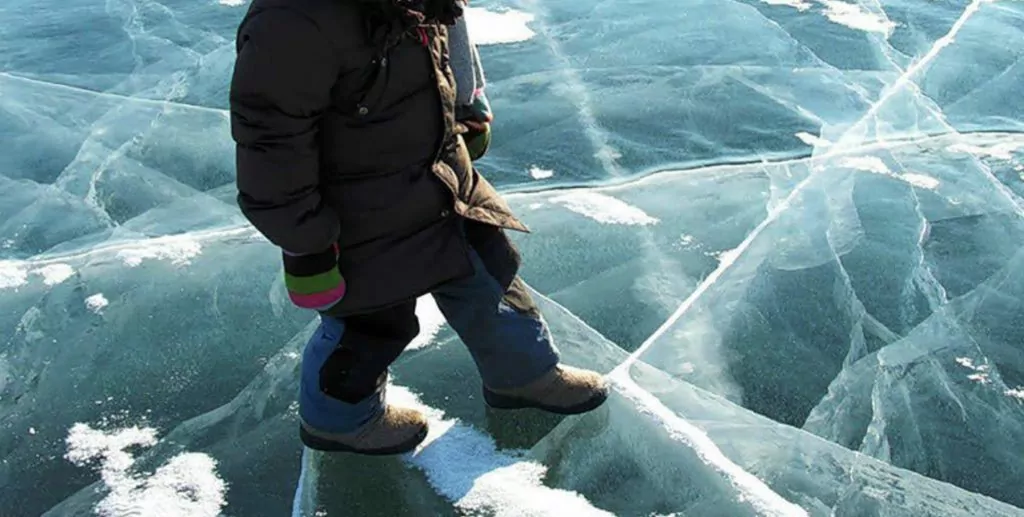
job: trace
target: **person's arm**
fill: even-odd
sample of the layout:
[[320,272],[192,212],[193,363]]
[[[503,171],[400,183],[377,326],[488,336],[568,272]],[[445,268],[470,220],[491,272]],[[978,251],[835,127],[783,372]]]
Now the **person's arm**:
[[486,95],[486,81],[483,68],[478,49],[470,39],[470,44],[472,51],[472,60],[475,88],[473,92],[470,104],[474,115],[479,120],[489,123],[493,121],[493,113],[488,99]]
[[466,18],[463,14],[449,30],[449,59],[456,84],[455,118],[467,129],[463,135],[471,160],[477,160],[485,155],[490,143],[490,124],[493,119],[489,103],[484,92],[485,80],[478,51],[469,34]]
[[338,238],[339,224],[336,214],[324,204],[319,191],[320,164],[317,137],[319,118],[330,105],[330,92],[338,73],[339,62],[329,43],[313,21],[293,11],[279,8],[259,12],[244,22],[238,33],[239,47],[230,89],[231,130],[236,144],[238,203],[245,217],[272,243],[293,254],[312,254],[329,249]]
[[337,244],[340,223],[335,212],[325,205],[319,191],[320,153],[318,142],[319,119],[331,104],[330,93],[340,66],[337,56],[314,22],[298,13],[281,8],[258,12],[243,22],[238,34],[238,52],[230,89],[231,130],[236,144],[238,203],[244,215],[260,233],[282,250],[286,286],[292,302],[302,308],[322,310],[331,307],[344,297],[346,285],[337,267]]
[[456,84],[456,106],[468,106],[472,104],[472,100],[477,87],[476,80],[478,76],[476,69],[478,65],[475,54],[475,49],[470,40],[465,14],[456,19],[455,24],[449,28],[449,61]]
[[486,79],[479,54],[479,50],[476,45],[472,45],[474,77],[477,90],[483,91],[486,87]]

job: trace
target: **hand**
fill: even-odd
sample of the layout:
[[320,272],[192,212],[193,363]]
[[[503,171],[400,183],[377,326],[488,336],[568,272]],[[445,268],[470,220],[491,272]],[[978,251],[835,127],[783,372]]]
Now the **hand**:
[[346,283],[338,268],[338,248],[335,243],[329,249],[313,254],[294,254],[282,249],[285,283],[291,301],[298,307],[320,311],[328,309],[341,301],[344,297],[346,290]]
[[491,137],[490,123],[471,120],[465,120],[460,122],[467,128],[467,132],[462,135],[472,162],[477,160],[484,156],[489,148]]

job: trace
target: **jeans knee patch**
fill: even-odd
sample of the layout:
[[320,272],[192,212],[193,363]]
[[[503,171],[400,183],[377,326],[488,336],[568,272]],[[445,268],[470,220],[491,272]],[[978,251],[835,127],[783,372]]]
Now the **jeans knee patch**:
[[345,330],[338,344],[333,348],[319,370],[319,388],[326,396],[354,405],[379,392],[386,380],[389,366],[402,352],[408,344],[419,333],[419,325],[415,315],[415,303],[407,303],[370,314],[345,318]]
[[338,346],[330,355],[320,369],[319,383],[321,391],[330,397],[334,398],[346,403],[353,404],[359,403],[377,392],[386,380],[386,371],[381,373],[374,379],[371,375],[368,379],[365,371],[360,371],[360,358],[356,351],[344,346]]

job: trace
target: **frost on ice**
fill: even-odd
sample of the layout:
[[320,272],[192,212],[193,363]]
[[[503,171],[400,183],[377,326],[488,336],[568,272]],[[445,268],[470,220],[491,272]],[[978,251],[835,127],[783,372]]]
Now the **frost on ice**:
[[472,40],[478,45],[489,45],[515,43],[530,40],[535,34],[528,24],[535,19],[532,14],[514,10],[494,11],[476,7],[467,7],[466,12],[467,26]]
[[196,453],[183,453],[173,457],[150,475],[131,471],[136,459],[127,449],[138,447],[151,447],[157,443],[156,429],[135,427],[109,431],[96,430],[84,423],[76,423],[71,429],[66,439],[67,451],[64,457],[77,466],[85,466],[97,463],[103,484],[109,492],[96,506],[95,512],[102,517],[126,517],[140,515],[159,517],[213,517],[218,515],[225,504],[226,484],[216,474],[216,462],[208,455]]
[[[546,471],[543,464],[523,458],[521,454],[497,449],[493,438],[456,419],[446,416],[443,411],[423,404],[418,396],[403,386],[389,385],[388,392],[394,403],[423,412],[430,421],[430,431],[423,443],[412,453],[404,456],[405,462],[424,473],[429,483],[440,494],[451,500],[455,507],[469,515],[493,515],[497,517],[559,517],[568,515],[584,517],[612,517],[613,514],[595,507],[580,494],[546,486],[543,481]],[[297,498],[306,497],[302,492],[306,485],[301,485]]]
[[72,266],[62,263],[55,263],[29,270],[24,263],[19,263],[12,261],[0,261],[0,289],[19,287],[27,284],[31,274],[40,277],[46,286],[54,286],[62,283],[73,276],[75,271]]
[[940,184],[939,180],[933,177],[924,174],[914,173],[906,173],[899,176],[899,177],[910,184],[920,188],[932,190],[936,189]]
[[1014,389],[1008,389],[1005,391],[1005,395],[1013,398],[1018,399],[1024,403],[1024,387],[1020,386]]
[[26,283],[28,277],[25,269],[10,261],[0,261],[0,289],[6,289],[20,287]]
[[[850,29],[872,33],[879,33],[887,37],[892,34],[897,25],[883,15],[866,9],[861,3],[838,0],[813,0],[822,7],[818,10],[825,18],[836,24]],[[814,5],[808,1],[800,0],[761,0],[766,4],[778,6],[787,6],[802,12],[810,10]]]
[[45,285],[52,286],[62,283],[74,275],[74,270],[69,264],[58,263],[45,266],[41,268],[34,270],[33,273],[42,276]]
[[552,178],[554,174],[554,170],[540,168],[540,167],[535,166],[530,168],[530,174],[532,178],[539,180]]
[[98,314],[109,305],[109,302],[102,293],[97,293],[86,298],[85,303],[87,308],[91,311]]
[[799,132],[794,135],[803,142],[809,145],[817,147],[826,147],[831,145],[831,142],[819,136],[810,133],[804,132]]
[[817,0],[826,7],[824,13],[827,18],[835,23],[858,30],[881,33],[887,36],[894,30],[895,24],[881,15],[868,11],[860,3],[850,3],[839,0]]
[[974,145],[964,142],[960,142],[949,146],[948,150],[952,152],[973,154],[978,156],[989,157],[1005,161],[1011,161],[1014,157],[1014,153],[1024,148],[1024,142],[1009,141],[990,145]]
[[118,252],[118,256],[129,267],[137,267],[145,260],[167,260],[178,266],[190,264],[191,259],[199,255],[202,249],[200,242],[188,236],[173,236],[152,239],[133,245]]
[[875,156],[859,156],[842,159],[838,164],[842,166],[878,174],[890,174],[891,172],[888,166],[879,158]]
[[550,201],[564,206],[570,210],[604,224],[635,225],[650,225],[658,223],[658,219],[650,216],[640,209],[610,196],[596,192],[578,191],[553,197]]
[[786,6],[794,8],[800,11],[805,11],[811,8],[812,4],[805,2],[801,0],[762,0],[766,3],[770,5],[782,6]]
[[918,172],[913,172],[907,171],[900,173],[893,172],[886,164],[883,160],[876,156],[859,156],[842,159],[838,163],[839,165],[845,167],[871,173],[889,176],[898,179],[916,187],[925,189],[934,190],[942,183],[936,178],[932,176]]

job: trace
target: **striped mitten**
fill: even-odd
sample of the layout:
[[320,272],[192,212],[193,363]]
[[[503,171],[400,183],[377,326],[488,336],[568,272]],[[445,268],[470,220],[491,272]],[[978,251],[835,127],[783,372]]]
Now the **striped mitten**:
[[472,105],[458,106],[456,110],[456,118],[467,128],[467,132],[462,135],[472,161],[476,161],[485,155],[491,144],[491,123],[494,117],[488,100],[483,90],[481,89],[474,92]]
[[329,249],[319,253],[300,255],[283,251],[285,283],[291,301],[298,307],[320,311],[326,310],[343,300],[346,290],[346,283],[338,268],[338,248],[336,244]]

